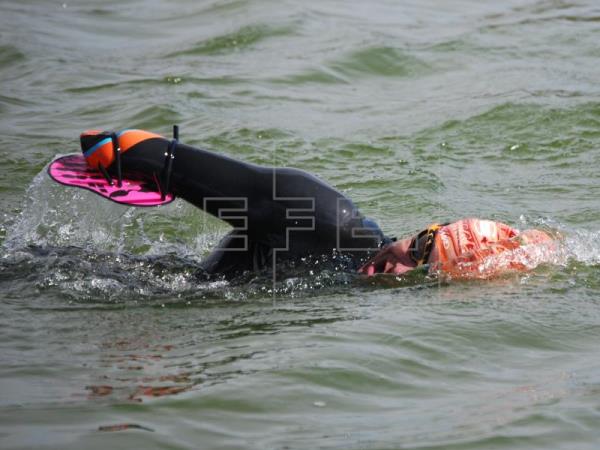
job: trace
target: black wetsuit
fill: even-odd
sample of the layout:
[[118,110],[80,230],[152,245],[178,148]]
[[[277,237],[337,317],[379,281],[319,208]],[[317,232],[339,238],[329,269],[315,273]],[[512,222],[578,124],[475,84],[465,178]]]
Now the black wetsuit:
[[[175,148],[170,179],[170,192],[228,223],[235,228],[223,238],[218,247],[201,263],[206,272],[231,277],[246,271],[258,271],[286,261],[294,261],[313,256],[339,254],[347,269],[354,270],[388,241],[376,224],[362,216],[351,200],[315,176],[298,169],[265,167],[240,161],[220,154],[178,143]],[[122,154],[122,167],[125,174],[129,171],[154,177],[164,176],[165,156],[170,141],[162,138],[151,138],[137,144]],[[82,146],[89,146],[89,142],[84,143],[82,137]],[[114,173],[114,166],[109,169]]]

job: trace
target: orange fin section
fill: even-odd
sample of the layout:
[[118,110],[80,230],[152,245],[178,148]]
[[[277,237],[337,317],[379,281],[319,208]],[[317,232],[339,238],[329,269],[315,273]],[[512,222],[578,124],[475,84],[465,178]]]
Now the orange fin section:
[[[100,163],[106,168],[110,166],[114,161],[115,157],[112,140],[110,138],[106,138],[84,153],[88,165],[93,168],[98,168]],[[166,139],[158,134],[142,130],[132,129],[125,130],[117,134],[122,154],[144,140],[154,138],[159,138]],[[85,134],[93,134],[95,130],[83,132]]]

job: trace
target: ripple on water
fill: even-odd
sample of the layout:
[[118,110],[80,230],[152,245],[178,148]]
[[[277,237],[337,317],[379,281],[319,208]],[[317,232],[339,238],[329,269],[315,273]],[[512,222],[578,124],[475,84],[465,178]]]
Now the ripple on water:
[[517,104],[509,103],[494,107],[490,110],[462,121],[456,120],[449,121],[438,127],[421,131],[413,137],[420,143],[434,145],[445,142],[450,146],[443,154],[444,157],[455,157],[482,158],[505,161],[509,159],[522,162],[528,161],[569,159],[588,152],[596,146],[600,136],[600,103],[587,103],[564,109],[556,109],[534,104]]
[[123,119],[129,128],[135,128],[153,130],[160,130],[167,124],[176,124],[180,123],[182,118],[179,112],[176,108],[162,105],[157,105],[153,106],[149,106],[140,110],[133,111],[130,107],[130,113]]
[[405,50],[392,47],[371,47],[353,52],[343,58],[326,63],[318,69],[309,69],[302,73],[289,75],[283,78],[273,79],[271,82],[289,84],[320,83],[328,84],[349,83],[362,78],[379,77],[407,78],[428,74],[434,70],[431,66]]
[[0,45],[0,70],[11,66],[26,59],[25,54],[15,47],[11,45]]
[[232,33],[222,35],[205,40],[195,44],[189,48],[168,54],[167,57],[193,56],[201,56],[218,55],[242,51],[270,38],[284,36],[288,35],[294,32],[294,27],[277,27],[262,24],[243,27]]

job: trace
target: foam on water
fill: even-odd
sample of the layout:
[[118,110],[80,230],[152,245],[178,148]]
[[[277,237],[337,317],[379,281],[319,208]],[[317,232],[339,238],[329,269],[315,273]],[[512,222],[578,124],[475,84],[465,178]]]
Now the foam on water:
[[523,227],[536,228],[547,230],[555,235],[559,240],[560,244],[555,258],[552,262],[555,264],[564,265],[570,262],[576,262],[584,265],[591,266],[600,264],[600,230],[591,230],[572,226],[547,217],[541,218],[529,218],[522,214],[519,219]]
[[[62,247],[71,246],[95,249],[99,251],[126,252],[150,255],[170,253],[180,253],[197,260],[209,249],[219,227],[215,221],[201,214],[196,214],[196,209],[182,202],[172,205],[158,207],[150,211],[129,207],[112,205],[91,193],[78,189],[70,189],[52,182],[44,169],[36,176],[27,190],[25,203],[18,217],[7,232],[3,246],[5,250],[12,251],[30,246],[49,246]],[[157,234],[152,230],[147,230],[145,224],[148,216],[155,218],[163,223],[164,229]]]

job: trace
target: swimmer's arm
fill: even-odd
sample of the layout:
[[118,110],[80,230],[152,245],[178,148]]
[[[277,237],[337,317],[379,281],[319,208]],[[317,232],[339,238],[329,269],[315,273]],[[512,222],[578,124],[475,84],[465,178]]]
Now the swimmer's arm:
[[390,244],[365,263],[357,272],[371,276],[377,273],[383,273],[396,275],[400,275],[415,269],[416,265],[410,258],[407,251],[411,241],[409,238]]

